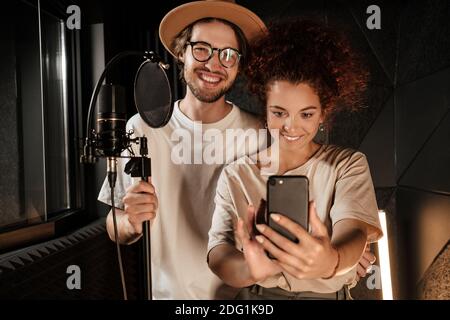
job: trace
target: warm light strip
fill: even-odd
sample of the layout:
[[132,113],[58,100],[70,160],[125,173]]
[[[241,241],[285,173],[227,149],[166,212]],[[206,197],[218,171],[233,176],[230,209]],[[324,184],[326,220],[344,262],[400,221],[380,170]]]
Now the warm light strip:
[[379,211],[379,216],[381,227],[383,232],[383,236],[378,242],[379,261],[380,267],[381,276],[382,292],[383,300],[392,300],[393,298],[391,277],[390,260],[389,254],[388,237],[386,218],[386,213],[382,210]]

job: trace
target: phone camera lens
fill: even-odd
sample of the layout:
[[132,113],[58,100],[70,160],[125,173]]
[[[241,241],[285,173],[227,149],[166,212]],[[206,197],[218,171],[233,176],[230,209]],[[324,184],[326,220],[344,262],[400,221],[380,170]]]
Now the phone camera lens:
[[270,179],[269,180],[269,184],[273,186],[276,184],[276,180],[272,178]]

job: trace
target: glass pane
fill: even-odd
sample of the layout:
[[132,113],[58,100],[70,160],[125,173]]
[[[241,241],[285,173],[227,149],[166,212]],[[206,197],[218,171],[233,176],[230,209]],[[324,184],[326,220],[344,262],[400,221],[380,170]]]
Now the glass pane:
[[68,143],[67,128],[68,124],[67,113],[67,73],[65,43],[64,35],[65,29],[64,21],[44,11],[41,11],[42,48],[43,76],[43,96],[45,120],[45,153],[47,213],[51,214],[69,208],[69,203]]
[[21,214],[9,223],[31,223],[44,221],[46,212],[44,158],[43,147],[43,120],[41,86],[41,66],[39,36],[39,20],[37,7],[24,2],[18,1],[16,9],[17,18],[15,37],[16,41],[17,75],[18,106],[21,116],[18,120],[21,126],[22,147],[23,171],[23,206]]
[[10,88],[14,98],[17,90],[17,135],[19,156],[16,185],[2,185],[2,189],[16,195],[14,203],[0,209],[0,229],[11,228],[47,221],[49,214],[61,212],[70,207],[69,173],[68,102],[68,93],[65,38],[65,28],[64,21],[42,10],[39,15],[39,0],[16,1],[13,14],[15,23],[13,34],[10,41],[7,37],[0,38],[0,45],[15,54],[15,70],[16,88]]

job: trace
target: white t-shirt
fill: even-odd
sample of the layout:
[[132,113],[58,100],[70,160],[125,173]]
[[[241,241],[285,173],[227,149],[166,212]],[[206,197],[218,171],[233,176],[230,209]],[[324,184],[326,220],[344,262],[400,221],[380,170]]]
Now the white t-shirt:
[[[152,180],[159,202],[159,208],[151,230],[152,271],[153,293],[154,299],[228,299],[236,296],[236,290],[225,285],[208,267],[206,257],[207,253],[208,235],[214,209],[214,197],[218,178],[225,164],[232,162],[246,154],[257,153],[258,146],[253,141],[246,149],[245,141],[238,141],[236,149],[230,144],[232,139],[226,139],[226,132],[241,138],[245,129],[257,130],[261,128],[261,123],[258,118],[234,106],[230,112],[220,121],[200,126],[181,112],[178,100],[174,105],[174,111],[170,121],[165,127],[157,129],[150,128],[137,113],[127,122],[127,130],[133,129],[136,137],[145,135],[148,140],[149,154],[151,158]],[[124,209],[122,200],[126,190],[133,182],[131,177],[123,173],[123,168],[128,159],[120,159],[118,166],[118,175],[115,192],[116,207]],[[97,200],[110,204],[110,190],[106,179]],[[134,153],[138,155],[138,147],[133,146]]]
[[[368,223],[368,242],[378,241],[382,234],[374,189],[366,157],[362,153],[351,149],[328,145],[322,145],[318,151],[303,165],[285,173],[285,175],[303,175],[308,177],[309,183],[309,199],[315,201],[318,215],[327,227],[330,237],[334,223],[344,219],[355,219]],[[233,225],[239,215],[246,222],[247,205],[251,204],[258,206],[262,198],[266,201],[266,184],[270,173],[265,173],[258,168],[254,159],[245,157],[225,167],[219,179],[215,201],[216,205],[209,237],[208,252],[218,245],[227,243],[234,245],[240,250],[243,246],[235,239]],[[353,286],[356,274],[356,265],[353,269],[342,275],[327,280],[321,279],[299,280],[287,273],[281,273],[257,284],[267,288],[276,287],[295,292],[308,291],[327,293],[338,291],[345,285]]]

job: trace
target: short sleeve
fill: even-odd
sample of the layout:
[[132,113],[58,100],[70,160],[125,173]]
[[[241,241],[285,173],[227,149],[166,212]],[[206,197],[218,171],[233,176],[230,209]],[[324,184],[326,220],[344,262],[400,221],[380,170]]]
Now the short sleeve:
[[359,152],[355,152],[350,156],[341,161],[338,165],[338,176],[335,188],[335,192],[333,204],[330,213],[330,217],[333,225],[339,221],[345,219],[354,219],[362,221],[366,223],[371,227],[368,230],[368,241],[371,242],[377,241],[382,235],[378,214],[378,209],[373,185],[368,164],[365,155]]
[[228,175],[225,167],[220,176],[217,185],[215,199],[215,207],[212,219],[211,227],[209,231],[208,252],[213,248],[221,244],[235,244],[234,233],[234,221],[237,216],[237,211],[235,205],[232,200],[229,190]]

